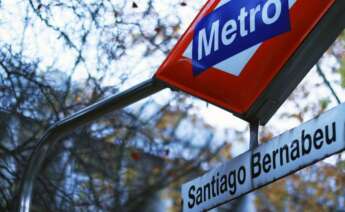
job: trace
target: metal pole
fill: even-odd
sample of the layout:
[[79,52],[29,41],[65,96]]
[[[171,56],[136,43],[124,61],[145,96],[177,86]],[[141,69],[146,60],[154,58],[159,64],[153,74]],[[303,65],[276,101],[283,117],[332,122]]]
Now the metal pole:
[[58,122],[46,131],[35,148],[32,154],[28,165],[25,170],[23,178],[21,182],[19,193],[20,197],[19,198],[18,210],[21,212],[29,212],[31,204],[32,194],[34,182],[41,168],[42,164],[46,157],[46,155],[49,150],[58,140],[74,130],[90,122],[94,121],[102,116],[111,112],[125,107],[129,105],[153,94],[167,87],[164,83],[153,78],[119,94],[111,96],[93,104],[66,118]]
[[252,150],[258,146],[259,145],[258,138],[259,122],[251,122],[250,125],[250,150]]

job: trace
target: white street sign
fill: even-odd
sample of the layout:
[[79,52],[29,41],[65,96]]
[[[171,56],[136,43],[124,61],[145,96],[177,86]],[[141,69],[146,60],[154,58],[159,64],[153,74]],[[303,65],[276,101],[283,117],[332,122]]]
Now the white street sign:
[[201,211],[213,208],[270,183],[285,176],[334,154],[345,150],[345,104],[343,104],[298,127],[286,132],[266,143],[237,157],[210,171],[202,176],[182,185],[183,211]]

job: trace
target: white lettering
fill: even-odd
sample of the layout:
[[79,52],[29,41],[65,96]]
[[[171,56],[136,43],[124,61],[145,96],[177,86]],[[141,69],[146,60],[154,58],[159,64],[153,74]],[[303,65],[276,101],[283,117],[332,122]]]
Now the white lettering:
[[205,56],[207,56],[211,54],[212,46],[215,52],[216,51],[219,49],[219,20],[216,21],[212,23],[209,42],[207,39],[207,35],[206,30],[204,27],[203,29],[199,31],[198,44],[198,60],[201,60],[203,57],[203,49],[205,52]]
[[[263,7],[262,14],[262,19],[265,24],[268,25],[275,23],[279,18],[281,14],[282,10],[282,5],[280,0],[268,0]],[[275,12],[273,16],[271,17],[268,16],[272,14],[268,14],[268,10],[270,6],[274,6],[275,8]]]
[[245,20],[248,15],[248,13],[245,8],[241,8],[240,12],[240,16],[239,14],[238,19],[240,23],[240,35],[243,37],[248,35],[248,31],[246,29]]
[[[239,12],[237,19],[230,19],[225,21],[225,23],[220,21],[219,19],[212,22],[211,27],[205,27],[201,29],[198,33],[198,57],[197,57],[199,61],[208,56],[214,52],[218,51],[221,45],[227,46],[233,43],[237,37],[238,33],[242,37],[248,36],[249,34],[254,33],[257,29],[258,24],[260,20],[256,20],[261,18],[263,24],[270,25],[278,21],[282,13],[282,5],[281,0],[267,0],[263,6],[259,4],[255,8],[247,9],[246,7],[242,7]],[[247,26],[249,23],[249,27]]]
[[260,13],[261,7],[260,5],[259,5],[255,8],[250,9],[250,31],[251,33],[255,31],[256,29],[256,15],[259,11]]
[[222,35],[221,33],[222,39],[221,38],[222,42],[225,45],[229,45],[234,41],[236,37],[236,33],[235,33],[237,30],[237,24],[235,20],[231,19],[232,20],[227,21],[223,27],[222,30]]

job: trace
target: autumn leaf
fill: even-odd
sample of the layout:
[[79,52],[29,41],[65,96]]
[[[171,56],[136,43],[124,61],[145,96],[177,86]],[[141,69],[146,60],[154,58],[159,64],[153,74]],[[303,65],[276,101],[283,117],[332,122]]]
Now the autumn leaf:
[[126,170],[125,175],[125,180],[127,184],[129,184],[133,182],[133,181],[137,176],[138,175],[137,170],[130,168]]
[[132,151],[131,154],[131,158],[135,161],[141,160],[140,159],[141,157],[139,152],[135,151]]
[[327,97],[327,98],[320,99],[319,102],[321,109],[321,111],[324,111],[326,108],[327,110],[327,108],[331,102],[330,98]]
[[260,139],[261,143],[265,143],[271,140],[272,140],[273,136],[272,132],[267,132],[263,134]]

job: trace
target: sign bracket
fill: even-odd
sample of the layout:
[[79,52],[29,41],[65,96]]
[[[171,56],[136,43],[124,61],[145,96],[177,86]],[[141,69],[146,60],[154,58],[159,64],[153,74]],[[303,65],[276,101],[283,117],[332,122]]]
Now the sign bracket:
[[78,128],[90,123],[111,112],[121,109],[162,90],[168,87],[166,86],[167,85],[154,77],[118,94],[115,94],[97,102],[87,107],[56,123],[46,131],[38,142],[30,157],[29,162],[25,169],[20,185],[18,194],[19,196],[17,207],[19,212],[29,212],[30,210],[32,195],[35,181],[42,167],[42,165],[48,153],[57,141],[72,132]]
[[258,147],[259,144],[258,139],[259,123],[259,121],[253,121],[255,122],[251,122],[249,123],[250,133],[250,148],[248,149],[252,150],[257,147]]

